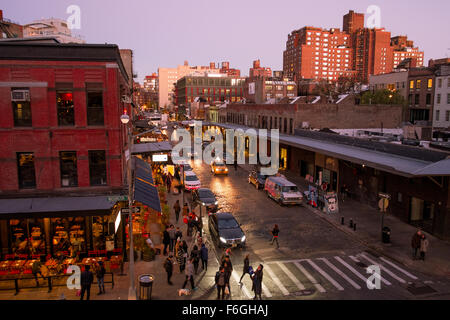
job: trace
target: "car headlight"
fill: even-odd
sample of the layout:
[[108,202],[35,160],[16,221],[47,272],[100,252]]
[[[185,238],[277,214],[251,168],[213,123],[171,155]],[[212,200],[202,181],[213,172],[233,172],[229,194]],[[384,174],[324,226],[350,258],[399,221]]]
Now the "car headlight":
[[246,236],[245,235],[241,238],[241,242],[244,242],[246,240]]
[[224,243],[226,243],[227,242],[225,238],[221,237],[220,236],[220,241]]
[[214,201],[216,202],[213,204],[218,205],[218,201]]

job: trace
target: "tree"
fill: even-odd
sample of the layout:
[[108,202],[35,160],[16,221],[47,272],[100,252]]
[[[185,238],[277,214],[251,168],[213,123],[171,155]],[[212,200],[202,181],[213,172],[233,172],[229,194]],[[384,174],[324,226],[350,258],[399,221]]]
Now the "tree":
[[361,95],[361,104],[384,104],[401,105],[405,105],[406,101],[402,95],[398,92],[394,90],[393,91],[385,89],[381,90],[371,91],[367,91]]

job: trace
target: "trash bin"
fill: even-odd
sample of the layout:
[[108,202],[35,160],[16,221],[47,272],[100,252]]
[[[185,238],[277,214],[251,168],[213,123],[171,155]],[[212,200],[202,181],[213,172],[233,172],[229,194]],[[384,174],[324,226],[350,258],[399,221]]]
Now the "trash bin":
[[144,274],[139,276],[139,300],[151,300],[152,288],[153,281],[154,279],[153,275],[149,274]]
[[385,243],[390,243],[390,235],[391,231],[390,228],[386,227],[384,227],[382,231],[382,242]]

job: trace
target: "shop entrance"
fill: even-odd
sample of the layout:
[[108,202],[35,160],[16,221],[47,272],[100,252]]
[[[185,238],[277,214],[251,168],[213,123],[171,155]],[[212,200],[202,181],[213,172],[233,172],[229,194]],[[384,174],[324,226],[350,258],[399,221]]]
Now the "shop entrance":
[[286,170],[287,168],[287,149],[285,148],[281,148],[280,157],[280,169],[282,170]]

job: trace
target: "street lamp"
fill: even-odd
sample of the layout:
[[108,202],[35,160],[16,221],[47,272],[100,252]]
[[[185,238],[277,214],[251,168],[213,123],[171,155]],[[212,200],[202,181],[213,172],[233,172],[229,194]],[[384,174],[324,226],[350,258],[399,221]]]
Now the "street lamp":
[[[130,240],[129,247],[129,268],[130,284],[128,296],[128,300],[136,300],[135,278],[134,273],[134,251],[133,238],[132,215],[133,210],[132,205],[133,201],[132,184],[132,179],[131,174],[132,170],[131,166],[132,154],[132,146],[133,142],[131,128],[131,124],[127,128],[128,144],[129,154],[129,158],[127,166],[127,173],[129,192],[128,198],[129,204],[129,236]],[[129,122],[130,118],[125,109],[125,113],[120,117],[121,122],[126,126]]]

